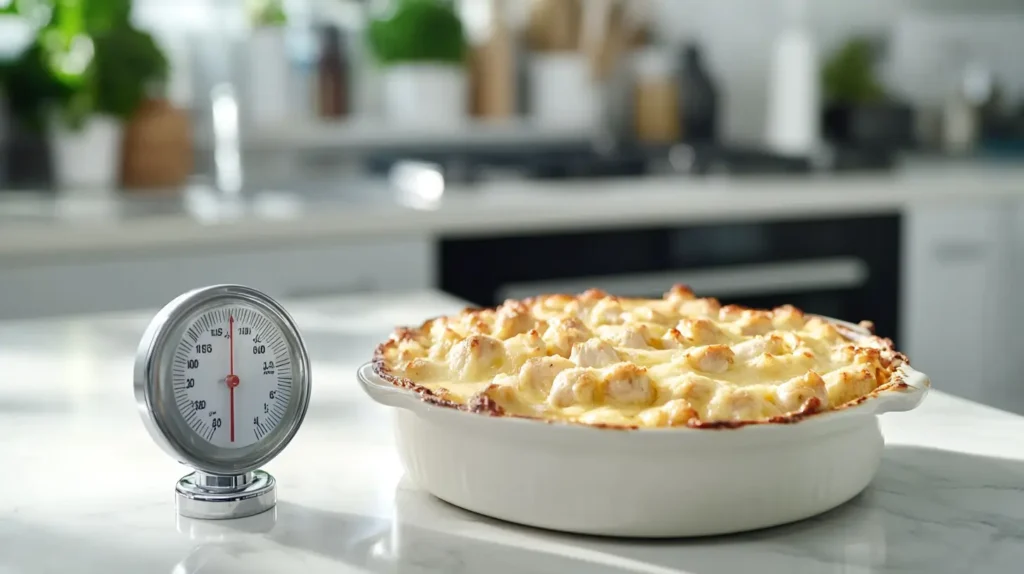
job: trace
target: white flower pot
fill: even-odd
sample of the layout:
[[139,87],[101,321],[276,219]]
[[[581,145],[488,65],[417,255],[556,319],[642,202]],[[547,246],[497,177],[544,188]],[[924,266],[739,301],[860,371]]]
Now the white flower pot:
[[381,86],[385,117],[388,121],[406,126],[420,127],[447,126],[464,122],[468,117],[468,81],[464,67],[455,65],[427,63],[389,66],[383,70]]
[[529,98],[530,116],[536,124],[553,128],[580,129],[594,128],[598,125],[603,105],[601,87],[593,79],[586,54],[574,52],[533,53],[529,65]]
[[250,33],[247,43],[245,71],[248,89],[245,100],[248,105],[248,118],[251,124],[260,127],[282,127],[290,116],[290,91],[292,86],[285,32],[284,28],[278,27],[254,28]]
[[119,120],[108,117],[96,116],[87,120],[80,130],[73,131],[60,122],[55,122],[51,136],[55,177],[57,185],[62,188],[112,189],[119,185],[122,149],[123,125]]

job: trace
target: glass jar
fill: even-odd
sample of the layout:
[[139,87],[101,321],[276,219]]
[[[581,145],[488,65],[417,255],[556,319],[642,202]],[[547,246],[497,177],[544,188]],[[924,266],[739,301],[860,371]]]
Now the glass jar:
[[678,81],[672,53],[664,49],[651,47],[640,50],[633,56],[633,66],[635,79],[633,92],[634,124],[635,137],[639,142],[658,144],[678,142],[680,135],[680,126],[678,104]]

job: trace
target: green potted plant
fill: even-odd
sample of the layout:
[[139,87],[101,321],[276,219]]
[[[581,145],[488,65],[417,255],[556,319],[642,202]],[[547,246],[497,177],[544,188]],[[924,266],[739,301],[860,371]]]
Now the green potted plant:
[[881,149],[907,145],[913,137],[913,117],[912,110],[889,95],[878,76],[876,69],[876,48],[869,38],[856,37],[849,40],[827,60],[822,70],[822,87],[825,102],[822,121],[824,134],[827,140],[837,143],[865,148]]
[[391,120],[408,124],[448,125],[462,121],[468,116],[468,83],[466,69],[467,45],[461,20],[451,2],[444,0],[397,0],[387,13],[372,20],[368,28],[369,48],[382,72],[383,102],[386,116]]
[[1,75],[12,113],[21,123],[47,132],[50,138],[56,183],[63,187],[110,187],[116,185],[120,166],[123,125],[145,101],[149,91],[166,80],[169,64],[151,35],[134,27],[130,18],[130,0],[58,0],[53,3],[50,20],[40,27],[33,43]]
[[12,185],[34,186],[51,184],[53,180],[53,165],[51,147],[46,134],[46,103],[51,101],[55,105],[67,98],[68,88],[56,80],[46,66],[41,47],[34,42],[11,60],[0,62],[0,98],[4,103],[5,129],[3,151],[7,166],[5,178]]
[[[62,103],[54,119],[51,132],[58,183],[71,187],[112,187],[117,185],[120,171],[124,126],[144,103],[151,92],[162,87],[167,78],[169,66],[165,56],[151,35],[132,25],[130,0],[61,0],[60,4],[69,14],[55,11],[55,22],[41,32],[41,37],[51,49],[51,69],[64,84],[71,87],[71,93]],[[59,64],[61,59],[74,61],[76,42],[91,42],[91,59],[77,68],[73,64]],[[62,44],[50,37],[56,29],[72,39]],[[71,12],[71,5],[78,5],[78,15]],[[68,20],[79,23],[77,29],[67,24]],[[65,45],[67,52],[60,51]]]

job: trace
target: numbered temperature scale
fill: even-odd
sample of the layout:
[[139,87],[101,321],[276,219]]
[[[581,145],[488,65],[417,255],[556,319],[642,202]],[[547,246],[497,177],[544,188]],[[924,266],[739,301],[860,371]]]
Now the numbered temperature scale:
[[259,468],[280,453],[295,435],[306,413],[310,396],[309,363],[305,347],[293,320],[279,304],[261,291],[239,285],[217,285],[188,292],[171,301],[155,316],[142,338],[136,357],[134,391],[146,427],[155,441],[171,456],[196,470],[179,481],[176,487],[176,507],[183,516],[206,519],[241,518],[269,510],[276,504],[276,480]]

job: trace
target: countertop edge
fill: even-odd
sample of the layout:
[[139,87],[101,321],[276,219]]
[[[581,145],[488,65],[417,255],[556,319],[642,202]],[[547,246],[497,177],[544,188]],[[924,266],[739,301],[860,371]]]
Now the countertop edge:
[[911,206],[982,200],[995,201],[1024,197],[1024,170],[971,171],[954,177],[854,176],[833,179],[689,180],[678,178],[653,178],[635,181],[531,183],[517,182],[449,190],[444,203],[433,209],[418,209],[397,204],[307,206],[304,212],[282,217],[244,215],[207,220],[182,212],[152,216],[59,218],[0,227],[0,262],[15,264],[24,257],[38,258],[174,250],[200,245],[282,244],[302,242],[358,242],[407,237],[466,237],[537,232],[670,225],[698,222],[796,219],[819,216],[891,213]]

